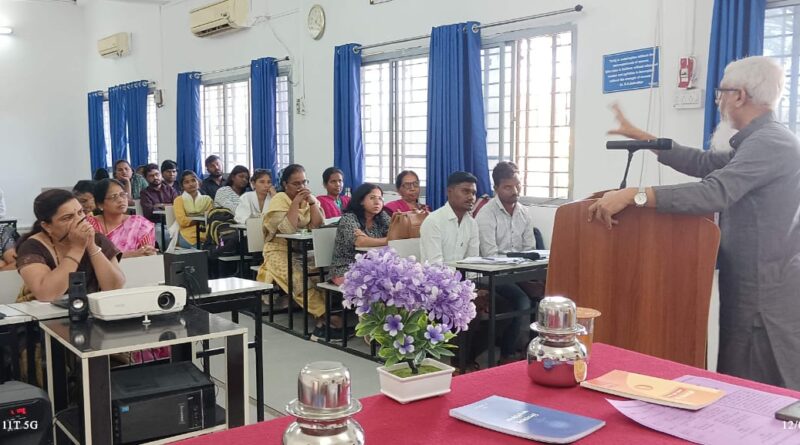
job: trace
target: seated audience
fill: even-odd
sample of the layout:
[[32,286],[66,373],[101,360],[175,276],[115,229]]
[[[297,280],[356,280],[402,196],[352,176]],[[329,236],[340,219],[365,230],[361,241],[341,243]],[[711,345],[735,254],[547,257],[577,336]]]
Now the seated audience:
[[170,160],[166,160],[162,162],[161,167],[162,182],[168,186],[173,188],[177,194],[181,193],[180,183],[177,180],[177,165],[174,161]]
[[420,228],[420,261],[437,262],[452,262],[479,255],[479,240],[478,225],[470,214],[475,202],[477,180],[475,176],[466,172],[455,172],[448,177],[447,184],[447,194],[448,202],[441,208],[433,212],[425,219]]
[[331,268],[333,276],[333,282],[338,285],[342,284],[344,275],[355,260],[356,247],[377,247],[387,245],[387,236],[390,218],[383,210],[383,193],[381,188],[374,184],[364,183],[356,189],[349,204],[341,218],[338,225]]
[[318,196],[317,198],[323,211],[325,218],[332,218],[341,216],[342,212],[348,205],[350,201],[350,197],[342,195],[344,180],[343,172],[339,168],[333,167],[329,167],[323,173],[323,184],[328,194]]
[[17,257],[15,245],[19,235],[12,224],[2,224],[0,227],[0,270],[12,270],[16,269],[16,257]]
[[[438,262],[452,262],[479,255],[479,240],[478,225],[469,213],[475,205],[477,178],[468,172],[455,172],[447,178],[447,195],[448,201],[444,206],[430,214],[423,223],[420,230],[421,261]],[[488,337],[480,322],[488,318],[488,293],[480,290],[475,301],[479,316],[470,323],[469,330],[460,334],[467,337],[466,341],[469,345],[467,358],[471,370],[479,369],[475,360],[488,346]],[[496,313],[507,312],[503,299],[496,299]],[[497,322],[496,326],[497,332],[505,332],[509,323]]]
[[80,180],[74,185],[72,192],[73,194],[81,205],[84,211],[85,215],[92,215],[96,214],[97,210],[94,194],[95,181],[85,180]]
[[[287,241],[275,235],[280,234],[294,234],[300,229],[314,229],[323,224],[323,215],[317,200],[310,191],[303,166],[296,164],[288,165],[282,172],[280,182],[283,191],[275,195],[270,201],[268,210],[264,220],[265,245],[263,252],[264,262],[259,271],[257,280],[268,283],[276,283],[283,291],[288,293]],[[313,334],[316,338],[323,337],[326,309],[322,292],[316,286],[317,277],[308,278],[308,304],[307,311],[316,318],[316,327]],[[293,256],[292,268],[293,290],[292,297],[299,305],[303,306],[303,275],[302,266],[299,256]],[[341,317],[331,315],[331,326],[333,338],[341,339],[343,334],[341,329],[342,321]]]
[[254,191],[245,192],[241,197],[240,203],[236,209],[235,216],[237,223],[244,224],[248,218],[262,218],[268,211],[270,199],[277,193],[273,184],[271,171],[264,169],[256,169],[251,179],[251,186]]
[[[190,219],[191,216],[202,216],[213,208],[213,201],[210,197],[200,193],[200,182],[196,174],[193,171],[187,170],[181,174],[181,186],[184,192],[174,200],[173,207],[176,221],[174,226],[170,228],[170,235],[173,237],[177,236],[177,243],[180,247],[187,248],[195,248],[197,243],[197,235],[196,222]],[[206,238],[206,231],[200,231],[200,242],[204,242]]]
[[110,178],[108,170],[105,168],[98,168],[94,173],[92,180],[97,181]]
[[170,186],[165,184],[162,179],[158,165],[154,164],[149,164],[145,166],[145,178],[148,183],[148,187],[141,192],[140,204],[142,209],[143,216],[155,224],[155,233],[158,234],[163,232],[165,236],[164,242],[167,244],[159,247],[164,251],[169,244],[170,238],[166,232],[166,228],[162,228],[162,216],[154,214],[155,209],[163,210],[167,206],[171,206],[179,194]]
[[148,183],[148,187],[141,192],[140,204],[142,209],[143,216],[152,222],[160,224],[161,218],[153,213],[154,210],[161,209],[168,205],[172,205],[178,194],[171,186],[164,184],[158,165],[154,164],[147,164],[145,167],[145,178]]
[[[501,253],[516,251],[535,250],[535,244],[533,220],[527,208],[518,202],[521,191],[521,182],[519,178],[517,166],[511,162],[499,162],[492,171],[495,196],[484,207],[476,219],[479,228],[480,250],[481,257],[495,256]],[[520,315],[511,322],[501,341],[501,363],[512,361],[522,328],[530,323],[530,315]],[[511,309],[516,310],[531,309],[531,300],[528,294],[517,282],[497,286],[496,290],[499,298],[503,298]]]
[[390,216],[395,212],[405,212],[415,210],[421,210],[430,211],[429,206],[419,203],[420,187],[420,182],[416,173],[409,170],[400,172],[397,176],[395,183],[396,189],[401,197],[401,199],[387,203],[383,208]]
[[114,178],[121,183],[128,197],[128,204],[133,205],[135,199],[140,199],[140,193],[148,186],[146,181],[140,174],[134,174],[130,164],[127,160],[121,159],[114,162]]
[[241,202],[241,195],[247,191],[250,180],[250,173],[247,167],[237,165],[232,170],[226,181],[224,186],[218,189],[214,198],[214,206],[220,208],[225,208],[234,213]]
[[127,193],[119,181],[112,179],[100,180],[96,185],[94,193],[96,201],[101,212],[99,216],[94,217],[90,216],[88,220],[96,232],[104,235],[123,253],[122,257],[136,257],[156,254],[153,223],[142,216],[127,214]]
[[210,155],[205,160],[205,167],[208,172],[208,176],[203,180],[199,191],[204,195],[209,196],[213,201],[215,198],[217,190],[222,186],[225,180],[223,176],[223,170],[220,158],[216,155]]
[[67,293],[69,273],[79,271],[86,272],[87,292],[93,292],[118,289],[123,287],[125,278],[118,265],[120,251],[104,235],[97,233],[84,215],[82,207],[70,192],[60,189],[52,189],[42,193],[34,200],[33,209],[36,220],[30,233],[21,238],[17,250],[17,267],[24,283],[24,289],[19,301],[39,300],[44,301],[51,301]]

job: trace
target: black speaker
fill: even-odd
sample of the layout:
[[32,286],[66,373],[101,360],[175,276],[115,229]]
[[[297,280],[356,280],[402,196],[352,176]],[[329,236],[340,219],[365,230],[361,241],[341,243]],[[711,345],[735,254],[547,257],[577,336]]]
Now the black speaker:
[[71,322],[76,323],[84,322],[88,318],[89,312],[89,305],[87,295],[85,272],[71,272],[69,276],[68,304],[69,318]]

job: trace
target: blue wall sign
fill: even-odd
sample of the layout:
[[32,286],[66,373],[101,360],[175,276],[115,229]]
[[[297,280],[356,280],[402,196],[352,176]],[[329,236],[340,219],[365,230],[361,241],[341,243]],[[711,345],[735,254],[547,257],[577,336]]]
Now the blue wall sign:
[[656,88],[659,84],[659,47],[653,47],[606,55],[603,56],[603,92],[607,94],[615,92],[649,88],[652,86]]

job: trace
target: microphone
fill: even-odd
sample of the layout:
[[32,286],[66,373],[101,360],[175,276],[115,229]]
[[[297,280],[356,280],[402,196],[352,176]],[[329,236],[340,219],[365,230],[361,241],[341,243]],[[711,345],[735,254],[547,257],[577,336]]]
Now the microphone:
[[612,141],[607,141],[606,148],[610,150],[622,150],[635,151],[644,149],[653,150],[669,150],[673,148],[674,140],[667,138],[656,138],[658,139],[644,141],[636,140]]

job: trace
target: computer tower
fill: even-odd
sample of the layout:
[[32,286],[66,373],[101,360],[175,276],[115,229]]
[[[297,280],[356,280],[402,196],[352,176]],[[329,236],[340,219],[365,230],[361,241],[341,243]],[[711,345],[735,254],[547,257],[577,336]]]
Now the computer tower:
[[218,423],[216,410],[215,387],[209,378],[190,362],[179,362],[167,364],[139,367],[119,370],[111,373],[111,398],[114,440],[114,444],[137,443],[187,433],[212,427]]

